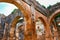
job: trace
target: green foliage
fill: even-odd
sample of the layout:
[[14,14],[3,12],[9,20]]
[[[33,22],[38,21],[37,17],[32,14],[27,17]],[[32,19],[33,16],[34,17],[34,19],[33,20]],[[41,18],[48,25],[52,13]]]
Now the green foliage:
[[13,15],[16,10],[15,8],[12,12]]
[[43,5],[42,6],[43,8],[47,8]]
[[51,5],[50,5],[46,8],[49,9],[51,8]]
[[59,13],[56,17],[56,18],[60,17],[60,15]]

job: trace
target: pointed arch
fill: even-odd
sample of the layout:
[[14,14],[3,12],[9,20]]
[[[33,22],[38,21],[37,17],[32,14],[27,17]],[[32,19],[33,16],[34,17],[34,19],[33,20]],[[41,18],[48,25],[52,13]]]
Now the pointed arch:
[[60,9],[57,10],[53,13],[52,14],[49,19],[50,25],[52,21],[59,13],[60,15]]

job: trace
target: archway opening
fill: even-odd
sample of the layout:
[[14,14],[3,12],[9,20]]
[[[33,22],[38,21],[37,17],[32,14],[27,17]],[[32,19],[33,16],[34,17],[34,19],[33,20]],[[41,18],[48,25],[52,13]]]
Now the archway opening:
[[[8,3],[8,2],[0,2],[2,6],[0,6],[1,9],[0,10],[2,10],[2,11],[0,11],[1,17],[0,18],[1,18],[1,21],[0,22],[3,27],[4,28],[3,31],[1,32],[3,34],[3,37],[2,36],[0,36],[1,37],[1,40],[7,40],[10,39],[10,36],[13,33],[11,32],[11,34],[10,34],[10,31],[13,31],[14,34],[13,35],[14,35],[13,39],[19,39],[19,37],[18,38],[16,38],[17,36],[16,36],[16,29],[20,27],[18,27],[18,23],[21,26],[21,24],[24,25],[22,21],[24,21],[24,15],[22,14],[21,10],[19,10],[19,8],[15,6],[14,4],[11,3]],[[22,34],[19,34],[19,35],[22,35]],[[13,27],[10,26],[12,25]],[[21,16],[19,17],[19,16]],[[20,24],[20,23],[22,23]],[[7,25],[9,25],[7,26]],[[14,26],[16,26],[14,27]],[[11,30],[11,29],[13,29]],[[18,16],[18,17],[17,17]],[[24,35],[24,34],[23,34]],[[24,36],[23,37],[24,37]],[[21,39],[21,38],[20,39]]]
[[[9,34],[9,29],[10,31],[9,25],[12,21],[13,17],[12,16],[17,13],[14,11],[15,9],[18,10],[18,8],[13,4],[5,2],[0,2],[0,22],[1,26],[0,33],[0,39],[2,40],[3,39],[4,40],[6,37],[8,40]],[[13,12],[14,12],[14,13],[13,14]]]
[[58,12],[56,16],[55,14],[55,16],[52,20],[50,28],[51,28],[52,36],[54,40],[60,40],[59,37],[60,39],[60,12]]
[[60,40],[60,11],[59,14],[56,16],[54,20],[55,20],[57,29],[58,35],[59,40]]
[[45,26],[42,20],[40,18],[36,20],[35,28],[36,28],[37,40],[45,40],[45,27],[43,26]]
[[24,18],[22,16],[20,19],[19,17],[17,24],[16,25],[15,34],[17,38],[15,39],[18,40],[16,39],[20,40],[24,40],[24,28],[25,30]]

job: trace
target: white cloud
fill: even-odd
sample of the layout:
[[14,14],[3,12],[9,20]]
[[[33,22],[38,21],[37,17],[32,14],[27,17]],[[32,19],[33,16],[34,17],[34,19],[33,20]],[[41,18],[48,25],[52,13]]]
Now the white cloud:
[[10,14],[11,14],[12,11],[16,8],[17,8],[17,7],[11,4],[10,4],[4,9],[6,10],[4,14],[7,16]]
[[[6,5],[3,9],[2,7],[2,11],[0,7],[0,13],[1,13],[7,16],[16,8],[18,8],[14,5],[9,3],[3,3],[1,4],[6,4]],[[60,0],[35,0],[37,1],[42,5],[44,5],[46,7],[50,5],[52,5],[58,2],[60,2]]]
[[58,2],[60,2],[60,0],[35,0],[37,1],[41,4],[45,6],[46,7],[50,5],[52,5]]
[[15,5],[8,3],[3,3],[1,4],[6,6],[4,7],[0,7],[4,9],[0,9],[0,13],[1,13],[7,16],[10,14],[11,14],[11,13],[14,9],[18,9],[17,8]]
[[7,16],[10,14],[11,14],[11,13],[16,7],[13,5],[9,5],[4,9],[6,10],[4,14]]

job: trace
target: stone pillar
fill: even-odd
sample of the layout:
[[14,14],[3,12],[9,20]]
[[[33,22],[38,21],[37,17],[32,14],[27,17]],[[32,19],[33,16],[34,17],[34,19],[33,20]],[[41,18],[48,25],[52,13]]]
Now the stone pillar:
[[[3,36],[1,35],[1,31],[0,33],[0,38],[1,40]],[[0,31],[2,29],[1,22],[0,24]]]
[[45,28],[46,28],[45,30],[46,32],[45,31],[45,36],[46,40],[53,40],[53,39],[50,27],[49,21],[47,21],[47,24]]
[[10,31],[10,35],[9,40],[14,40],[15,39],[14,34],[15,25],[11,25]]
[[33,37],[32,35],[33,39],[31,40],[37,40],[37,37],[35,27],[35,22],[36,21],[32,22],[32,27]]
[[16,33],[15,31],[16,35],[15,33],[16,37],[16,40],[19,40],[19,27],[16,27]]
[[8,28],[9,26],[7,22],[6,21],[5,26],[3,36],[3,40],[7,40],[8,38]]
[[20,25],[19,29],[18,27],[19,31],[19,40],[24,40],[24,31],[25,27],[24,29],[25,26],[22,25],[24,24]]
[[16,29],[16,40],[19,40],[19,29]]
[[53,27],[54,35],[54,40],[57,40],[58,38],[58,32],[56,27],[55,29],[56,26]]
[[36,34],[34,33],[36,33],[34,29],[36,28],[34,28],[35,26],[33,24],[31,19],[27,19],[29,20],[26,20],[26,27],[24,35],[24,40],[36,40]]

